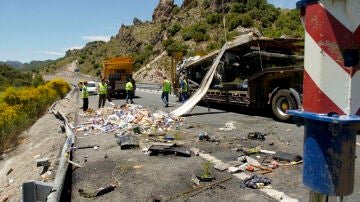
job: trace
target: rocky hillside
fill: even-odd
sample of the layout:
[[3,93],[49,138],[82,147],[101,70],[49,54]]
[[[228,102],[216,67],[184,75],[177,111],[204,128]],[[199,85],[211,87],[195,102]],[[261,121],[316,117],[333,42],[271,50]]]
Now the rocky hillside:
[[[130,55],[134,58],[136,71],[135,79],[140,82],[158,82],[160,77],[164,74],[169,75],[171,69],[177,62],[176,57],[172,57],[176,52],[180,52],[183,56],[188,57],[193,56],[198,53],[207,53],[222,46],[224,42],[244,33],[251,31],[259,35],[278,37],[282,35],[303,35],[302,27],[299,19],[297,10],[282,10],[266,3],[266,0],[184,0],[182,5],[174,5],[174,0],[159,0],[159,4],[154,10],[152,17],[152,21],[143,22],[135,17],[133,20],[133,25],[122,25],[116,35],[108,42],[97,41],[88,43],[85,47],[79,50],[72,50],[67,52],[65,57],[61,58],[41,69],[44,72],[52,72],[61,67],[76,60],[81,72],[95,76],[100,76],[101,68],[101,61],[110,57]],[[225,19],[226,27],[223,27],[223,19]]]

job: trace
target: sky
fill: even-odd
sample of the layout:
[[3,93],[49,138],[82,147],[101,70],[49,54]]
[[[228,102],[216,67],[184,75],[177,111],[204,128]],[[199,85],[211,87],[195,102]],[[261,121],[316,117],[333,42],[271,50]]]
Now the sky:
[[[160,0],[53,0],[2,0],[0,8],[0,61],[17,61],[25,63],[35,60],[43,61],[49,59],[56,59],[64,56],[67,50],[84,47],[88,42],[101,40],[106,42],[113,36],[117,34],[122,24],[127,25],[132,25],[134,17],[144,21],[151,21],[153,12],[155,8],[158,4]],[[274,4],[275,7],[286,8],[295,8],[297,0],[268,0],[268,3]],[[174,0],[174,3],[180,6],[184,0]]]

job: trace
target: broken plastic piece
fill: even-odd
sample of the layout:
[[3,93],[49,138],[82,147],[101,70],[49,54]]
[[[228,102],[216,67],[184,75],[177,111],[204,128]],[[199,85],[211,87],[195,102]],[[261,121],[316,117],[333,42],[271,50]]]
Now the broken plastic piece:
[[265,139],[265,135],[259,132],[252,132],[254,133],[249,133],[248,135],[248,139],[257,140],[264,141]]
[[299,155],[292,154],[283,152],[276,152],[273,157],[273,159],[281,161],[296,162],[298,162],[302,160],[302,157]]
[[102,188],[99,190],[98,191],[95,196],[100,196],[112,191],[117,187],[115,186],[117,185],[114,184],[110,185],[104,188]]
[[258,183],[263,183],[265,187],[266,186],[270,184],[271,184],[271,180],[269,178],[265,177],[260,177],[256,175],[254,175],[246,179],[240,184],[240,188],[243,188],[248,187],[253,189],[257,189],[259,188],[257,184]]

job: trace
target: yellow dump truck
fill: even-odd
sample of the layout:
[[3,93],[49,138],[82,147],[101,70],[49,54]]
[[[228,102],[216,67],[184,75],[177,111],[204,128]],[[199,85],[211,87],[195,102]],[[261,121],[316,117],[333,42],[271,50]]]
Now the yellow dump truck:
[[133,72],[134,68],[133,58],[128,56],[125,56],[121,57],[115,57],[107,59],[102,62],[102,78],[108,80],[108,92],[111,97],[122,97],[126,96],[126,93],[125,86],[128,79],[132,79]]

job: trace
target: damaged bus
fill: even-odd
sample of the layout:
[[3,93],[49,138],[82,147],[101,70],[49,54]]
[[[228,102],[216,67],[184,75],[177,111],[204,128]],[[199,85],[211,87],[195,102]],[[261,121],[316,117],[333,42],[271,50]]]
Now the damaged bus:
[[[178,80],[185,74],[188,80],[190,96],[198,90],[207,91],[202,101],[209,103],[218,103],[232,105],[236,105],[261,109],[270,108],[275,119],[282,121],[287,121],[292,117],[286,113],[286,110],[301,108],[302,98],[302,88],[304,72],[303,64],[304,44],[303,39],[294,39],[255,37],[247,35],[228,43],[227,47],[220,60],[208,89],[199,89],[200,84],[208,70],[212,65],[220,50],[215,51],[207,55],[200,57],[187,58],[179,63],[176,68],[176,76]],[[175,87],[175,95],[179,90],[179,86]]]

